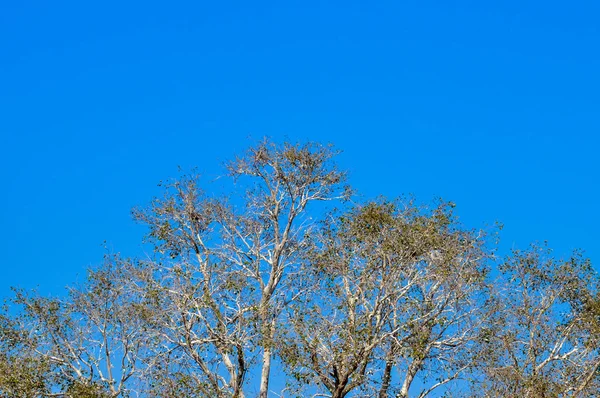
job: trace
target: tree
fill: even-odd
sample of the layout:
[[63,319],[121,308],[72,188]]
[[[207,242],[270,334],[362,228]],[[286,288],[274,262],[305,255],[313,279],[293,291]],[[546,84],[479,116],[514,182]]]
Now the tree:
[[[0,391],[4,396],[30,398],[49,394],[51,383],[51,368],[48,362],[36,356],[31,352],[30,340],[22,329],[18,327],[15,320],[4,314],[0,317]],[[8,311],[5,307],[4,312]]]
[[564,260],[553,259],[549,248],[534,246],[525,251],[516,250],[499,266],[504,278],[502,283],[503,289],[500,293],[502,307],[498,314],[502,320],[495,332],[497,336],[489,352],[489,361],[485,368],[484,387],[484,397],[520,396],[525,397],[600,397],[600,321],[599,280],[590,263],[579,252]]
[[[420,398],[451,381],[473,366],[480,334],[486,323],[486,279],[488,255],[484,250],[481,235],[461,229],[452,216],[450,204],[442,203],[429,214],[410,203],[384,202],[367,203],[351,210],[323,227],[307,260],[313,271],[307,276],[317,288],[292,305],[290,316],[293,327],[286,335],[287,348],[281,353],[291,373],[300,382],[310,386],[319,384],[334,398],[345,397],[356,389],[360,395],[386,397],[393,393],[399,397],[407,397],[414,380],[421,372],[428,370],[435,374],[433,382],[423,380]],[[394,383],[392,372],[402,375]]]
[[[131,286],[132,281],[129,277],[131,268],[129,263],[114,256],[107,256],[104,266],[89,273],[85,283],[78,287],[69,289],[67,298],[47,298],[18,290],[12,302],[23,310],[14,318],[5,312],[1,329],[3,363],[13,370],[0,379],[0,391],[10,397],[33,396],[80,397],[113,397],[126,396],[136,387],[134,383],[140,380],[142,364],[145,359],[146,347],[151,344],[143,320],[138,311],[143,300]],[[1,365],[0,369],[7,369]]]
[[195,177],[188,177],[169,185],[165,199],[156,199],[148,209],[135,211],[134,217],[150,227],[149,236],[159,254],[166,254],[171,258],[156,265],[166,273],[163,279],[156,282],[157,287],[167,298],[159,305],[170,310],[163,321],[163,336],[187,354],[200,372],[192,372],[197,383],[215,395],[243,396],[242,385],[251,359],[261,349],[260,397],[267,397],[273,350],[273,341],[281,312],[297,291],[293,275],[298,273],[297,256],[303,247],[310,228],[310,219],[305,215],[307,207],[311,202],[341,199],[348,195],[343,186],[345,174],[337,170],[332,161],[335,152],[329,147],[316,144],[278,146],[265,141],[227,165],[228,173],[243,191],[235,200],[224,198],[207,198],[199,188]]

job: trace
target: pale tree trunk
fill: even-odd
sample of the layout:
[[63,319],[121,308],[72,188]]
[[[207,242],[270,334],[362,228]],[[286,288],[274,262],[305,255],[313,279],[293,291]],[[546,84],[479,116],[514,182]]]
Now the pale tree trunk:
[[409,390],[414,379],[416,375],[422,364],[422,361],[416,361],[411,363],[409,367],[406,375],[401,389],[398,395],[397,394],[397,398],[408,398]]
[[260,389],[259,398],[267,398],[268,394],[269,379],[271,364],[271,360],[272,354],[270,346],[266,346],[264,350],[263,355],[263,364],[261,376]]
[[274,335],[275,319],[272,319],[270,322],[266,320],[268,317],[266,307],[263,311],[263,325],[267,325],[265,344],[263,348],[263,355],[261,376],[259,398],[267,398],[268,394],[269,382],[271,366],[272,352],[272,347]]

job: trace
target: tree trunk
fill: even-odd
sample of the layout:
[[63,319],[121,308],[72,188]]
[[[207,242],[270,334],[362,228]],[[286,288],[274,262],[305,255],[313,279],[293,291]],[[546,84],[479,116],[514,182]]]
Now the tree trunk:
[[263,358],[263,365],[261,374],[261,378],[259,398],[267,398],[271,363],[271,357],[272,355],[270,346],[264,347]]
[[344,398],[346,395],[346,393],[344,393],[344,388],[336,388],[332,394],[331,398]]
[[379,398],[387,398],[388,396],[388,391],[390,384],[391,380],[392,362],[390,361],[386,361],[386,365],[383,376],[382,381],[382,385],[379,394]]
[[408,398],[409,390],[414,379],[423,362],[422,360],[417,360],[411,363],[408,369],[401,389],[397,397],[400,398]]

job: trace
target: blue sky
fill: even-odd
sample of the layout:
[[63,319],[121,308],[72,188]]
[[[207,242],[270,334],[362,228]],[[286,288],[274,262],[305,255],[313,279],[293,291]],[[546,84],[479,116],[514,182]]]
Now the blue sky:
[[0,164],[2,172],[0,248],[0,295],[7,296],[9,286],[35,287],[52,294],[82,277],[85,267],[100,263],[105,239],[110,249],[130,255],[140,254],[143,228],[131,222],[129,211],[160,193],[157,182],[194,166],[211,177],[220,174],[220,164],[265,135],[277,139],[330,141],[344,151],[338,162],[350,172],[350,182],[365,196],[414,194],[423,203],[439,197],[455,201],[462,221],[472,228],[503,221],[502,248],[523,247],[529,242],[547,240],[561,255],[582,247],[597,265],[600,260],[597,227],[600,223],[597,152],[600,129],[600,2],[519,1],[255,2],[193,2],[172,4],[147,2],[18,2],[4,2],[0,7]]

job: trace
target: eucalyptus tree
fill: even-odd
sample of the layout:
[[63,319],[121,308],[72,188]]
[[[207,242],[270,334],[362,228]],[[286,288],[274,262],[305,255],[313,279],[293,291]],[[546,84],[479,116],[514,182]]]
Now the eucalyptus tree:
[[130,285],[129,270],[125,260],[108,256],[103,267],[89,273],[83,284],[69,289],[68,296],[61,298],[49,298],[18,290],[12,302],[12,308],[6,310],[2,317],[0,340],[2,347],[0,370],[0,392],[6,397],[130,397],[139,391],[149,341],[145,322],[138,312],[143,300]]
[[267,398],[272,359],[274,354],[273,339],[280,322],[282,309],[301,293],[302,287],[295,284],[300,268],[299,254],[303,250],[312,222],[305,210],[310,203],[345,198],[349,192],[343,185],[345,174],[337,169],[332,159],[336,154],[331,147],[315,144],[279,146],[265,140],[225,166],[236,185],[228,197],[208,197],[200,188],[196,177],[185,177],[167,185],[165,197],[154,200],[148,208],[134,211],[135,218],[149,226],[149,239],[155,243],[157,256],[151,265],[159,276],[154,285],[162,298],[158,308],[163,308],[160,322],[162,334],[168,343],[164,348],[169,352],[168,363],[186,374],[186,380],[193,380],[203,394],[242,396],[245,377],[254,361],[259,361],[261,368],[259,397]]
[[[282,355],[289,372],[304,389],[305,395],[317,385],[331,397],[359,396],[372,397],[407,397],[415,379],[420,376],[419,390],[414,396],[424,397],[457,378],[476,365],[478,348],[489,314],[486,280],[489,259],[492,253],[486,248],[482,233],[462,229],[453,217],[450,204],[443,203],[432,211],[421,210],[412,203],[381,201],[359,206],[347,213],[328,221],[316,236],[311,250],[306,254],[312,271],[307,277],[315,284],[315,290],[290,306],[288,314],[293,328],[281,338],[285,346]],[[431,378],[422,377],[431,372]]]
[[549,248],[533,246],[528,250],[513,252],[499,268],[503,275],[501,297],[502,308],[498,313],[502,321],[495,331],[496,337],[489,349],[483,380],[475,386],[475,391],[483,391],[482,395],[486,397],[518,396],[535,398],[548,397],[600,397],[600,314],[599,279],[590,262],[577,252],[565,260],[554,259]]
[[18,322],[7,315],[5,307],[4,313],[0,318],[0,395],[8,397],[17,397],[30,398],[42,396],[47,396],[50,392],[52,373],[52,368],[48,362],[34,355],[26,330],[21,330],[18,326]]

